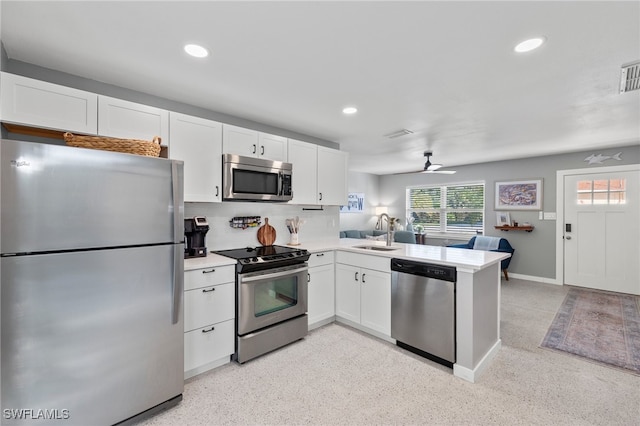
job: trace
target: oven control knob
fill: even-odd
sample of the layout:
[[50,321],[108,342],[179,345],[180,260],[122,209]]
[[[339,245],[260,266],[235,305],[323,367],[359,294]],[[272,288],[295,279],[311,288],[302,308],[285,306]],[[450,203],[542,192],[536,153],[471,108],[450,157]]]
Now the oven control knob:
[[256,257],[255,257],[251,260],[254,262],[258,262],[258,258]]

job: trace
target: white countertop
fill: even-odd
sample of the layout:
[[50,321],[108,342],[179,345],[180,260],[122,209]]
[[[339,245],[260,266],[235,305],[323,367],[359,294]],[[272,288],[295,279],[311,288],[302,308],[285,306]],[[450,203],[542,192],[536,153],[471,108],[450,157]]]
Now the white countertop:
[[[480,270],[497,263],[511,256],[507,253],[504,253],[437,246],[400,243],[394,243],[390,246],[398,249],[384,252],[359,248],[354,246],[385,246],[385,242],[362,239],[354,239],[344,238],[322,241],[302,243],[298,246],[288,246],[294,248],[305,249],[312,253],[333,250],[341,250],[358,253],[389,258],[400,258],[465,268],[475,271]],[[236,260],[212,253],[208,253],[207,257],[187,259],[184,260],[185,270],[189,270],[230,265],[236,265]]]
[[235,259],[211,253],[208,253],[206,257],[190,258],[184,260],[184,270],[186,271],[190,270],[233,265],[237,263]]

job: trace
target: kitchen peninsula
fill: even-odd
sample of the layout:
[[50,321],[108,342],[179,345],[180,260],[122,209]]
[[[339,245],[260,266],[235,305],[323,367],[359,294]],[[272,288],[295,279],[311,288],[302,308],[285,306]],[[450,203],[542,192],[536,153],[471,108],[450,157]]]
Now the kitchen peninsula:
[[[448,266],[454,266],[457,270],[456,292],[455,297],[456,361],[453,366],[453,375],[473,383],[490,363],[501,347],[500,332],[500,261],[507,258],[509,254],[493,252],[411,244],[394,243],[387,252],[383,242],[344,238],[320,242],[303,243],[299,248],[308,250],[313,255],[309,261],[310,267],[314,265],[314,256],[321,256],[325,265],[329,260],[335,267],[335,287],[324,284],[335,298],[335,314],[321,322],[312,321],[312,293],[311,286],[316,285],[311,268],[309,315],[311,328],[336,320],[393,343],[390,333],[391,278],[390,259],[397,258]],[[356,286],[357,295],[345,293],[345,288],[352,285],[341,278],[341,271],[349,270],[368,274],[367,282],[376,294],[366,296],[364,287]],[[207,258],[185,261],[185,270],[204,268],[224,264],[219,256],[210,254]],[[357,298],[357,313],[353,315],[344,306],[353,305],[353,300],[343,303],[346,297]],[[376,306],[366,306],[373,302]]]

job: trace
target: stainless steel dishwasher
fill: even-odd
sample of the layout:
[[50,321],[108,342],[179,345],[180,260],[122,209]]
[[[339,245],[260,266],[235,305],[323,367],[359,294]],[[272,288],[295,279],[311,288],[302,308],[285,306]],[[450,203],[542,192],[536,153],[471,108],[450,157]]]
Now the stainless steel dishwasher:
[[455,329],[455,297],[457,272],[455,267],[451,267],[394,258],[391,262],[392,275],[391,337],[395,339],[398,346],[451,368],[456,360]]

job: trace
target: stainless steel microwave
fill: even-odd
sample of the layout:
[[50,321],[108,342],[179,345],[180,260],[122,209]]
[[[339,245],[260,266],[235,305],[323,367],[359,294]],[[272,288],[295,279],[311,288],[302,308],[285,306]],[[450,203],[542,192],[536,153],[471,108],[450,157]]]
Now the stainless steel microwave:
[[231,154],[223,154],[223,200],[232,201],[275,201],[284,202],[292,199],[292,163],[268,160]]

